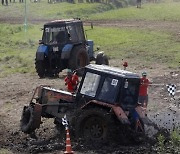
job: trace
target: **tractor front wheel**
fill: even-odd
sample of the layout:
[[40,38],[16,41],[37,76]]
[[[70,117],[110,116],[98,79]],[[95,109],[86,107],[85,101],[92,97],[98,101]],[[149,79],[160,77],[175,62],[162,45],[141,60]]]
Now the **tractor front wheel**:
[[29,134],[31,133],[36,129],[33,125],[35,120],[34,113],[34,108],[31,106],[25,106],[23,110],[20,122],[20,127],[22,131],[23,132]]

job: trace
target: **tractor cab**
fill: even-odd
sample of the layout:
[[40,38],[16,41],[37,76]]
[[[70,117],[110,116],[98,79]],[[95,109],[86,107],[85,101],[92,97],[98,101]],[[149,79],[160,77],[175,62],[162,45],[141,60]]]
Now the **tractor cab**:
[[109,104],[121,106],[123,109],[128,110],[131,108],[135,108],[137,105],[139,88],[140,82],[140,78],[137,74],[127,71],[105,65],[98,65],[90,64],[85,68],[85,72],[83,78],[82,76],[82,81],[79,87],[79,89],[77,95],[84,98],[86,101],[95,100]]
[[44,26],[42,39],[42,43],[48,45],[55,45],[71,43],[69,44],[81,43],[79,42],[83,43],[87,40],[85,40],[84,32],[83,28],[82,21],[73,19],[71,20],[56,20],[45,24]]

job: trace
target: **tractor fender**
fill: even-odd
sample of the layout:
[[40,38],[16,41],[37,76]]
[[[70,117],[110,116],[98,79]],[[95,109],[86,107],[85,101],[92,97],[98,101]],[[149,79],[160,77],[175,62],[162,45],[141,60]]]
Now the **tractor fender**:
[[48,47],[45,45],[40,45],[37,50],[36,55],[36,60],[44,60],[45,56],[48,55]]
[[35,129],[40,127],[41,121],[42,105],[40,104],[31,104],[28,106],[24,106],[20,123],[21,125],[20,124],[21,129],[24,133],[31,134]]
[[71,52],[74,45],[72,44],[67,44],[63,47],[61,55],[61,59],[69,59],[70,55]]
[[116,105],[104,103],[99,101],[93,100],[89,102],[80,108],[84,109],[88,107],[93,105],[94,106],[100,106],[104,108],[108,108],[113,110],[114,113],[118,119],[122,124],[130,124],[130,122],[126,114],[121,107]]

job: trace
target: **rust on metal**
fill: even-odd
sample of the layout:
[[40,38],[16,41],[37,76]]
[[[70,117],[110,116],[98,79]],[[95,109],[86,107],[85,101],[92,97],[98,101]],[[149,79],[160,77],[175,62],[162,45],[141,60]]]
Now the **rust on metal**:
[[126,114],[120,106],[110,104],[99,101],[93,100],[89,102],[80,108],[82,108],[82,109],[89,105],[90,104],[97,104],[103,106],[108,107],[112,109],[113,109],[114,112],[118,119],[123,123],[128,123],[129,124],[130,123]]
[[43,87],[43,89],[46,93],[46,95],[49,103],[50,102],[56,102],[60,100],[64,100],[70,102],[74,102],[74,100],[75,96],[69,92],[64,91],[60,90],[58,90],[48,87]]
[[41,123],[41,117],[42,109],[42,105],[40,104],[34,104],[34,120],[33,127],[35,128],[39,128]]

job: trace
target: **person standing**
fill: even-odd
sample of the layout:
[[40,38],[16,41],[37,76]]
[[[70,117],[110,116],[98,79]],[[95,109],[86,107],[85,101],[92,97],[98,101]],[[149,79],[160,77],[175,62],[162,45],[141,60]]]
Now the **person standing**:
[[69,68],[67,71],[67,75],[64,80],[65,82],[66,87],[67,85],[67,90],[70,92],[74,93],[77,89],[77,86],[79,82],[79,78],[76,73],[77,72],[73,73],[72,72]]
[[8,5],[8,0],[2,0],[2,5]]
[[147,108],[148,102],[148,86],[152,83],[148,80],[147,75],[147,73],[146,72],[142,72],[142,76],[140,80],[140,84],[139,95],[138,101],[140,105],[141,104],[143,107]]
[[137,8],[141,8],[141,0],[137,0]]

